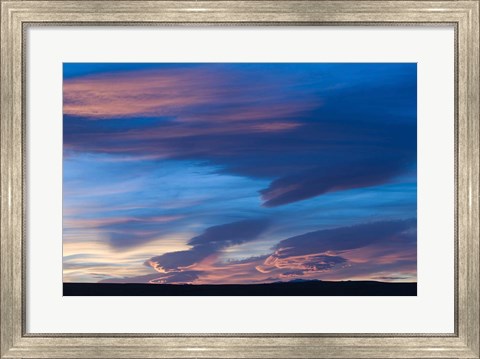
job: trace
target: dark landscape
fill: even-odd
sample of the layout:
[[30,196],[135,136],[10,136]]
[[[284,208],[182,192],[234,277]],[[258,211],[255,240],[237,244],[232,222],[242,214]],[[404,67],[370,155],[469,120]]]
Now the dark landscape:
[[224,285],[193,285],[155,284],[77,283],[63,283],[63,296],[417,296],[417,283],[391,283],[372,281],[301,281],[299,282],[280,282],[264,284]]

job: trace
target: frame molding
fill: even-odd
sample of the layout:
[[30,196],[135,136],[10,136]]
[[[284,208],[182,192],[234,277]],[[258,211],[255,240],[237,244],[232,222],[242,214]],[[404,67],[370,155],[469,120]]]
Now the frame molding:
[[[47,0],[1,1],[1,46],[0,199],[0,358],[314,358],[480,358],[480,324],[479,171],[480,147],[479,104],[479,10],[480,0],[457,1],[453,0],[413,1],[383,0],[369,1],[329,0],[269,1],[191,1]],[[355,334],[287,334],[283,335],[263,334],[244,335],[240,334],[159,334],[29,334],[25,332],[24,309],[25,304],[24,271],[25,164],[24,109],[24,28],[32,23],[46,25],[187,25],[191,24],[220,25],[358,25],[417,25],[454,24],[456,28],[457,67],[456,72],[456,174],[457,259],[456,268],[456,329],[454,334],[437,335]]]

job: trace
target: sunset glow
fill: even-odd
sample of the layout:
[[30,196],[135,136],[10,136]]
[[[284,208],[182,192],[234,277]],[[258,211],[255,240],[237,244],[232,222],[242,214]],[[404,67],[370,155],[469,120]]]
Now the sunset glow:
[[415,282],[417,278],[417,146],[417,64],[400,63],[344,64],[314,63],[200,64],[112,64],[64,63],[63,141],[63,276],[64,282],[86,282],[174,284],[247,284],[297,280],[372,280],[390,282]]

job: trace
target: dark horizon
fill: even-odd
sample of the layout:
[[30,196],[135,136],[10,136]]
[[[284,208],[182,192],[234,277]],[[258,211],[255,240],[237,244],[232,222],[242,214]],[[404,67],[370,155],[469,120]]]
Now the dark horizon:
[[162,284],[98,283],[63,283],[63,296],[417,296],[417,282],[409,282],[395,283],[372,281],[333,281],[307,280],[303,281],[277,282],[253,284],[217,284],[211,285],[205,284],[201,285],[187,284]]

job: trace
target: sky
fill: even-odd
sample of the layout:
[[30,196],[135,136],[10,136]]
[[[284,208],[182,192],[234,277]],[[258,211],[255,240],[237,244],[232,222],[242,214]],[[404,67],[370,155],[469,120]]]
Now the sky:
[[391,282],[417,281],[417,216],[417,66],[410,63],[63,63],[63,282],[92,282],[174,284],[248,284],[298,280],[373,280]]

